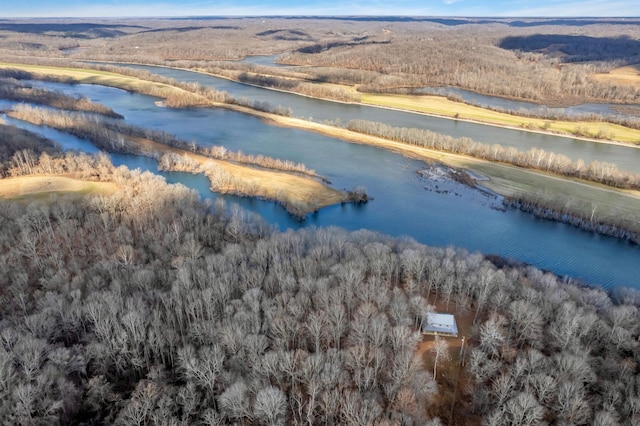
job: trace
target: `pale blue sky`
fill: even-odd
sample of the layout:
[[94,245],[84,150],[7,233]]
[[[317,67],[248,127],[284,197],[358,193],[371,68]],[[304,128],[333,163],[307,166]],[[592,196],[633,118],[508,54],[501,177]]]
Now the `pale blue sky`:
[[336,0],[194,0],[29,0],[19,1],[0,0],[0,18],[7,17],[93,17],[229,15],[251,16],[256,15],[381,15],[426,16],[451,16],[576,17],[640,17],[640,0],[540,0],[536,1],[520,0],[505,1],[499,0],[357,0],[352,1]]

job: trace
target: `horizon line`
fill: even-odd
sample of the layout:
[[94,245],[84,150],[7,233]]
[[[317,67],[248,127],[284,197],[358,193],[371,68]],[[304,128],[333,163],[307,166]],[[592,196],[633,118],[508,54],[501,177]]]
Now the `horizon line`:
[[0,18],[0,22],[15,19],[107,19],[154,18],[158,19],[203,18],[215,18],[219,19],[236,18],[338,18],[342,19],[347,18],[443,18],[470,19],[494,19],[498,20],[517,19],[561,19],[565,20],[594,19],[602,20],[603,19],[640,19],[640,15],[636,16],[569,16],[556,15],[520,16],[516,15],[510,16],[482,15],[421,15],[399,14],[374,14],[370,15],[360,14],[346,14],[342,15],[336,14],[278,14],[270,15],[266,14],[252,15],[229,14],[225,15],[149,15],[95,16],[11,16]]

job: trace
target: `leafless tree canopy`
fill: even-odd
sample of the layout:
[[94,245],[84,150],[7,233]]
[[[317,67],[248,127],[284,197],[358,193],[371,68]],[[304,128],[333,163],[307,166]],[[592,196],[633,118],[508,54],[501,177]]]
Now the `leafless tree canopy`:
[[[640,420],[638,373],[638,292],[620,289],[613,298],[599,289],[581,287],[530,267],[495,265],[480,255],[457,250],[429,248],[407,239],[392,239],[367,231],[349,233],[335,228],[277,232],[239,210],[225,208],[224,203],[202,204],[192,190],[168,184],[151,174],[112,167],[106,156],[32,154],[29,168],[22,168],[18,156],[7,164],[17,174],[59,173],[115,182],[121,189],[116,194],[71,201],[63,197],[31,202],[0,201],[0,316],[0,419],[7,424],[154,423],[329,424],[384,424],[439,423],[431,415],[437,389],[432,374],[416,355],[421,319],[431,308],[428,298],[461,314],[473,309],[475,322],[464,367],[468,379],[457,404],[490,424],[595,423],[606,420],[629,424]],[[450,351],[440,342],[428,355],[437,374],[446,366]]]
[[[63,154],[52,143],[3,124],[0,128],[0,169],[4,177],[47,174],[114,182],[120,189],[112,196],[55,197],[0,202],[0,423],[5,424],[415,424],[441,425],[440,417],[454,424],[628,424],[640,424],[640,293],[624,288],[608,293],[532,268],[451,248],[430,248],[406,238],[393,239],[369,231],[347,232],[334,228],[276,232],[256,218],[221,201],[202,203],[194,192],[148,173],[113,167],[106,155]],[[384,90],[421,85],[454,85],[484,93],[546,102],[602,100],[638,103],[640,90],[595,80],[593,74],[637,62],[638,22],[518,20],[358,19],[330,20],[236,18],[186,21],[0,22],[0,56],[30,62],[32,57],[121,60],[195,67],[214,67],[278,85],[304,72],[304,81],[358,84],[362,90]],[[428,362],[416,357],[423,317],[433,309],[429,301],[468,318],[471,324],[454,411],[440,405],[446,390],[433,379],[447,368],[452,351],[440,340],[426,355]],[[480,147],[467,140],[448,140],[455,152],[462,147],[478,149],[487,157],[499,154],[528,161],[545,170],[570,166],[556,156],[535,150],[525,153],[503,152],[497,147]],[[279,61],[307,67],[271,73],[279,78],[266,80],[255,66],[218,62],[251,54],[284,53]],[[229,102],[227,95],[184,84],[186,96],[174,100],[177,105],[192,105],[199,99]],[[618,176],[606,163],[579,167],[606,183]],[[410,129],[381,129],[409,137],[416,133]],[[65,127],[68,114],[51,118]],[[229,155],[216,147],[209,156]],[[12,82],[14,93],[29,94]],[[371,129],[376,123],[352,123]],[[16,72],[7,78],[29,78]],[[576,27],[585,34],[574,38]]]
[[[596,73],[605,73],[618,66],[640,64],[640,26],[635,19],[448,19],[426,18],[313,19],[309,18],[213,18],[182,20],[177,19],[105,20],[54,22],[7,21],[0,26],[0,55],[9,58],[58,57],[158,64],[199,68],[233,69],[240,72],[256,72],[262,76],[244,74],[245,78],[268,82],[269,78],[294,76],[308,82],[331,82],[358,86],[363,91],[387,91],[400,88],[431,86],[455,86],[486,94],[529,100],[550,105],[596,101],[639,103],[640,90],[636,85],[622,85],[593,78]],[[305,66],[295,75],[290,70],[264,69],[251,64],[229,63],[251,55],[266,55],[280,54],[279,63]],[[309,94],[324,90],[299,83],[301,91]],[[353,96],[334,88],[336,97]],[[279,85],[294,84],[290,80],[270,81]]]

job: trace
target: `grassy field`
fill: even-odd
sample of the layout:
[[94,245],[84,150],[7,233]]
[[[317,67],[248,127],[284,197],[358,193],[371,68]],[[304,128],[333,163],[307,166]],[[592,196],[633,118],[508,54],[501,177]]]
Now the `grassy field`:
[[116,191],[117,187],[114,183],[108,182],[98,182],[82,180],[69,177],[59,176],[40,175],[38,176],[26,176],[0,179],[0,198],[17,199],[36,198],[50,194],[66,194],[73,193],[81,195],[93,194],[100,195],[109,195]]
[[636,85],[640,84],[640,64],[635,64],[621,67],[614,69],[607,73],[595,74],[594,77],[599,80],[612,82],[616,84],[627,85]]
[[524,196],[538,200],[540,205],[562,209],[587,218],[593,213],[595,219],[607,223],[627,224],[628,229],[640,230],[636,219],[640,216],[640,192],[619,190],[592,183],[576,180],[525,170],[507,165],[484,162],[466,158],[451,156],[444,161],[451,165],[465,168],[490,177],[489,181],[479,183],[484,186],[499,194],[514,197]]
[[440,96],[419,96],[372,94],[362,94],[362,102],[367,104],[391,108],[415,111],[422,113],[474,121],[487,124],[519,128],[527,130],[544,131],[563,134],[579,135],[598,139],[602,136],[609,140],[635,144],[640,144],[640,130],[631,129],[619,125],[602,122],[578,121],[574,122],[550,120],[522,117],[498,112],[450,100]]

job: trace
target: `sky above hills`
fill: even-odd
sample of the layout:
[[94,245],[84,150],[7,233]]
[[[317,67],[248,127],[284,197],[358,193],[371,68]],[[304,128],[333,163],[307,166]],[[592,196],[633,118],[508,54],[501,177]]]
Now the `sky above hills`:
[[350,1],[338,0],[187,0],[35,0],[13,2],[9,0],[1,0],[0,17],[100,17],[230,15],[252,16],[259,15],[395,15],[428,16],[459,16],[570,17],[640,17],[640,2],[636,0],[503,0],[354,0]]

